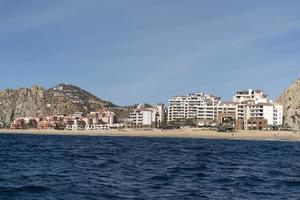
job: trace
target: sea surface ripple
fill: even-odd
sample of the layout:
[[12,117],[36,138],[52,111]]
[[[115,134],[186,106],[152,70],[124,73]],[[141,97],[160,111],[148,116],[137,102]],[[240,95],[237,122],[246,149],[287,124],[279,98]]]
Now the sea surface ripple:
[[101,137],[67,136],[0,134],[0,199],[20,199],[24,200],[41,199],[53,200],[59,199],[64,200],[91,199],[300,199],[300,142],[258,141],[207,140],[201,139],[163,138],[123,137]]

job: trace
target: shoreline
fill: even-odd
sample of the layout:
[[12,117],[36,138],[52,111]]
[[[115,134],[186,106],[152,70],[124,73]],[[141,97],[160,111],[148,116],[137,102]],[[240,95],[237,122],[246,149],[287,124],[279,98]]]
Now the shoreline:
[[189,129],[167,130],[149,130],[127,129],[123,129],[117,130],[117,129],[89,131],[85,130],[67,130],[40,130],[36,129],[24,130],[16,130],[0,129],[0,134],[21,134],[48,135],[81,136],[98,136],[139,137],[150,137],[173,138],[187,138],[210,139],[217,139],[240,140],[263,140],[286,141],[300,141],[300,133],[289,131],[264,131],[248,130],[244,130],[233,132],[219,132],[211,130]]

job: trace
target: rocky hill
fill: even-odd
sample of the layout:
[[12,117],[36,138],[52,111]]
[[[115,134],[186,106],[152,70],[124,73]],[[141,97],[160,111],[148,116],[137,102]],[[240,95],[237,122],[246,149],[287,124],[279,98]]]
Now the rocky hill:
[[300,78],[297,80],[288,87],[278,99],[277,102],[281,103],[284,107],[284,120],[286,124],[290,126],[294,130],[300,130]]
[[113,103],[103,100],[76,86],[67,84],[61,84],[49,89],[44,89],[38,86],[33,86],[31,89],[27,88],[22,88],[15,90],[10,89],[6,89],[0,92],[0,122],[3,122],[6,126],[10,124],[16,117],[31,117],[52,115],[71,114],[75,112],[80,112],[87,113],[93,110],[99,109],[107,107],[116,107]]

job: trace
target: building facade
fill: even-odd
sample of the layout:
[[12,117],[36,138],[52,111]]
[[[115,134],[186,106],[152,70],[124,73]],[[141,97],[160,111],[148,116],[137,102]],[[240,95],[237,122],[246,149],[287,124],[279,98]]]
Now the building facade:
[[236,118],[239,122],[239,129],[267,129],[267,127],[282,125],[283,121],[283,106],[275,103],[271,100],[269,100],[267,95],[261,90],[256,90],[248,89],[250,90],[237,91],[233,97],[233,102],[237,104]]
[[221,101],[221,98],[213,95],[209,95],[202,93],[192,93],[185,96],[176,96],[169,98],[168,115],[168,122],[175,122],[177,121],[183,124],[182,122],[187,119],[195,119],[197,122],[196,126],[213,126],[220,123],[219,115],[223,117],[235,115],[234,119],[236,122],[234,123],[235,129],[266,129],[269,127],[274,127],[283,124],[283,106],[275,103],[271,100],[268,99],[268,97],[263,90],[256,90],[248,89],[250,90],[237,91],[233,97],[233,101]]
[[198,126],[202,126],[215,123],[217,120],[218,113],[236,113],[236,103],[232,102],[221,102],[221,98],[213,95],[208,95],[200,92],[198,93],[192,93],[185,96],[174,96],[169,99],[168,114],[168,122],[172,122],[184,119],[196,119]]
[[136,109],[136,110],[133,111],[135,112],[130,113],[130,122],[132,122],[136,124],[136,125],[145,126],[151,127],[152,124],[153,112],[149,110],[140,110]]
[[137,110],[136,108],[132,113],[131,111],[129,119],[128,127],[133,128],[144,128],[148,127],[155,128],[160,128],[162,123],[164,119],[164,106],[163,104],[159,104],[155,106],[148,108],[146,108],[141,104],[137,106]]

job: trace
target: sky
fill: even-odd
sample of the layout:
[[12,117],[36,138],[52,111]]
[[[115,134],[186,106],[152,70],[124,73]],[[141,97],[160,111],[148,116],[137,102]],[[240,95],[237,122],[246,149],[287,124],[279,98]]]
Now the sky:
[[60,83],[70,83],[83,88],[103,99],[109,100],[119,105],[128,105],[138,103],[167,103],[169,97],[194,92],[203,92],[219,96],[226,100],[230,100],[235,92],[242,89],[263,89],[271,98],[276,99],[286,87],[300,76],[300,0],[281,0],[223,0],[67,0],[0,0],[0,90],[7,88],[31,87],[33,85],[38,85],[48,88]]

